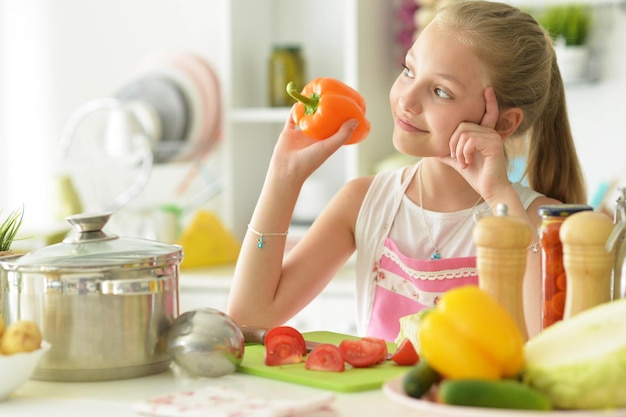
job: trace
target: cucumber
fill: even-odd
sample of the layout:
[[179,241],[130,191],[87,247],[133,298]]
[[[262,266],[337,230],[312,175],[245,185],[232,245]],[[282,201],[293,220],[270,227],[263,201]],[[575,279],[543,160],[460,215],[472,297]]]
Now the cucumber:
[[496,380],[445,380],[439,385],[438,399],[445,404],[461,406],[531,410],[552,410],[552,404],[545,395],[518,381],[512,379]]
[[420,398],[430,389],[432,385],[438,382],[441,378],[439,373],[429,366],[427,362],[422,358],[405,376],[403,382],[403,387],[406,394],[414,398]]

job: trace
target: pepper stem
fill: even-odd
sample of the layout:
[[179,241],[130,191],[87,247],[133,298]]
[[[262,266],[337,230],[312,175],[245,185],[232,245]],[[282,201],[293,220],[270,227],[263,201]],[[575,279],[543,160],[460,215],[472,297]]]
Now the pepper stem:
[[298,101],[304,104],[305,108],[305,114],[310,114],[314,113],[317,109],[319,101],[320,96],[317,94],[312,94],[311,97],[307,97],[298,92],[294,82],[292,81],[287,84],[286,89],[287,93],[293,98]]

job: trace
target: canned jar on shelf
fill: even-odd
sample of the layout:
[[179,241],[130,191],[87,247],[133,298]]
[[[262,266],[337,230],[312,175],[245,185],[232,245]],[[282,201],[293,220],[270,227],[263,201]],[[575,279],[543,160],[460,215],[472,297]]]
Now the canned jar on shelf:
[[541,328],[544,329],[562,319],[564,312],[567,286],[566,273],[563,263],[563,254],[562,243],[559,236],[560,229],[563,222],[568,216],[581,211],[589,211],[593,210],[592,206],[581,204],[560,204],[556,205],[544,205],[539,208],[539,213],[542,218],[542,222],[539,231],[541,251],[542,297],[542,319]]
[[287,94],[286,87],[289,82],[294,82],[295,86],[300,90],[304,87],[305,81],[305,62],[301,51],[301,47],[297,45],[275,45],[272,50],[269,62],[269,76],[268,85],[270,106],[275,107],[286,107],[290,106],[294,103],[294,99]]

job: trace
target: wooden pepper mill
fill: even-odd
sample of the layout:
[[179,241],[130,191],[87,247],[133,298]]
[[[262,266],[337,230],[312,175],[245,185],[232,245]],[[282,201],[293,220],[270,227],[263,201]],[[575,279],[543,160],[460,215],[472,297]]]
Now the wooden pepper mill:
[[479,287],[487,292],[500,302],[509,312],[518,325],[523,338],[527,340],[528,336],[523,307],[523,279],[526,267],[527,250],[531,239],[531,230],[529,225],[522,220],[507,215],[507,206],[499,203],[495,216],[483,217],[473,229],[473,238],[477,248],[477,267]]
[[611,301],[611,292],[612,272],[614,261],[614,251],[607,250],[606,245],[614,226],[613,222],[608,215],[595,211],[584,211],[569,216],[563,223],[560,230],[560,237],[563,247],[563,262],[566,273],[566,281],[567,289],[565,302],[564,319],[571,317],[593,306]]

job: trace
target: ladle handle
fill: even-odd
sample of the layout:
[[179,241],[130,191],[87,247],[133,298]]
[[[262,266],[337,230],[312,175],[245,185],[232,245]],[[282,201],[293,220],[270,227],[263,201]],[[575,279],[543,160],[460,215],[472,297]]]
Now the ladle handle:
[[243,334],[245,343],[256,344],[264,344],[264,339],[268,329],[251,326],[245,325],[240,325],[239,327]]

